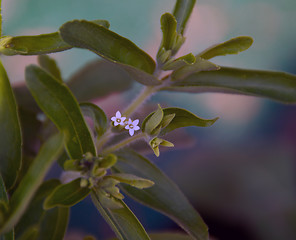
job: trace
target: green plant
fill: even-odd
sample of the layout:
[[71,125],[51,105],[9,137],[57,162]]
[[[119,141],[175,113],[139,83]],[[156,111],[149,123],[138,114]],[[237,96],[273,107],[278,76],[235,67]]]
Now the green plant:
[[[109,23],[105,20],[75,20],[67,22],[61,26],[58,32],[34,36],[2,36],[0,40],[0,52],[5,55],[38,55],[39,66],[31,65],[26,68],[26,87],[11,88],[5,69],[0,65],[1,96],[0,107],[1,156],[0,201],[0,229],[3,240],[14,239],[14,231],[17,239],[62,239],[66,230],[69,208],[90,195],[95,206],[116,234],[119,239],[150,239],[141,224],[124,202],[121,190],[136,200],[167,215],[176,222],[194,239],[208,239],[208,231],[205,223],[178,188],[166,175],[147,159],[137,152],[127,147],[130,143],[142,139],[148,144],[157,157],[160,153],[159,146],[174,147],[173,143],[165,139],[166,134],[178,128],[190,126],[209,127],[219,119],[203,119],[184,109],[173,107],[163,108],[159,105],[143,120],[140,128],[138,119],[132,119],[133,115],[151,95],[161,91],[174,91],[196,93],[211,91],[227,92],[265,97],[286,103],[296,103],[296,77],[285,73],[265,71],[237,69],[219,66],[208,60],[217,56],[236,54],[249,48],[253,42],[252,38],[244,36],[235,38],[212,47],[196,55],[191,53],[178,58],[174,57],[185,41],[184,32],[187,21],[195,4],[194,0],[177,0],[172,14],[167,12],[161,16],[161,28],[163,36],[155,61],[146,53],[129,40],[109,30]],[[78,75],[66,83],[62,80],[59,68],[53,59],[44,54],[67,50],[74,47],[86,49],[97,54],[103,59],[81,70]],[[116,112],[109,120],[102,109],[88,101],[109,91],[123,92],[130,87],[131,79],[144,85],[142,93],[122,112]],[[56,178],[44,182],[44,177],[56,159],[64,170],[78,173],[77,177],[71,181],[63,184]],[[98,79],[97,88],[90,87],[84,92],[80,92],[83,86],[94,86],[86,76],[96,71],[102,77]],[[111,85],[103,78],[111,72],[120,80],[117,85]],[[36,155],[33,145],[40,137],[43,145]],[[35,120],[43,112],[47,118],[42,121]],[[170,234],[166,239],[173,239]],[[91,119],[91,125],[86,119]],[[185,236],[175,236],[181,239]]]

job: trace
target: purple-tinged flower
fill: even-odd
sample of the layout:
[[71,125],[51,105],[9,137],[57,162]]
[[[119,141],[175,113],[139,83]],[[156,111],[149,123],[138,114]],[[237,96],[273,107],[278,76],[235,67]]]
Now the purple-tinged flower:
[[122,117],[120,112],[118,111],[117,111],[115,116],[114,116],[110,119],[114,122],[114,126],[120,125],[124,126],[125,125],[124,120],[125,122],[126,117]]
[[139,120],[137,119],[133,121],[130,119],[129,119],[125,127],[125,129],[129,130],[130,137],[131,136],[135,135],[134,134],[134,131],[136,131],[140,129],[140,128],[141,127],[137,126],[139,122]]

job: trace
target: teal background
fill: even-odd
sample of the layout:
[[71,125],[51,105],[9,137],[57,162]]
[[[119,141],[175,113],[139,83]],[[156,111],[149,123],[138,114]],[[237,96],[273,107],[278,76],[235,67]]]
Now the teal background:
[[[175,152],[162,152],[159,159],[150,154],[149,157],[174,179],[209,225],[211,234],[219,240],[263,240],[296,239],[296,109],[295,105],[286,105],[268,100],[251,97],[216,94],[207,94],[195,95],[175,93],[162,93],[151,98],[152,103],[186,108],[201,117],[208,118],[219,116],[220,120],[212,127],[204,129],[188,128],[184,133],[190,143],[183,151],[177,143]],[[212,45],[240,35],[248,35],[254,37],[254,44],[250,49],[237,56],[216,57],[213,61],[218,64],[243,68],[278,70],[296,74],[296,0],[198,0],[186,33],[187,39],[181,51],[184,55],[190,51],[196,53]],[[158,1],[120,0],[2,0],[3,8],[3,31],[5,35],[39,34],[56,31],[64,22],[74,19],[107,19],[111,25],[110,29],[131,40],[154,57],[161,38],[159,19],[162,13],[172,11],[175,2],[171,0]],[[81,239],[84,234],[93,234],[102,239],[112,235],[110,230],[98,216],[90,201],[86,200],[74,207],[67,239]],[[65,79],[90,60],[97,58],[95,54],[82,50],[75,49],[61,53],[52,54],[61,68]],[[138,205],[128,200],[145,227],[150,231],[176,229],[175,225],[159,214]],[[3,61],[12,82],[16,84],[23,81],[25,65],[36,62],[36,57],[13,56],[7,57],[2,56]],[[115,96],[97,102],[111,117],[117,109],[124,108],[141,87],[135,83],[135,87],[122,98]],[[60,169],[56,166],[52,173],[58,176]]]

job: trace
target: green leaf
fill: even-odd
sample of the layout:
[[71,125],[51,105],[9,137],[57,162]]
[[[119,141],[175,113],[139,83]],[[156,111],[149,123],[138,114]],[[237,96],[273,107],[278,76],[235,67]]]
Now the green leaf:
[[161,24],[161,28],[163,35],[161,46],[162,48],[163,46],[166,50],[170,50],[174,47],[176,35],[177,22],[174,16],[169,13],[166,13],[162,15],[160,20]]
[[201,92],[216,92],[231,93],[265,97],[275,100],[287,103],[296,103],[296,76],[282,72],[265,71],[240,69],[224,67],[217,71],[195,73],[180,81],[173,82],[170,87],[161,89],[164,90],[170,90],[184,92],[200,93]]
[[[65,43],[60,36],[59,32],[53,32],[55,33],[44,34],[32,36],[19,36],[15,37],[7,36],[0,38],[0,53],[10,56],[13,55],[36,55],[45,54],[63,51],[72,48],[69,44]],[[93,23],[105,27],[109,27],[109,23],[105,20],[94,20]]]
[[163,111],[159,104],[158,107],[158,109],[153,113],[149,115],[144,120],[142,124],[142,131],[148,133],[148,134],[152,134],[153,130],[159,125],[163,118]]
[[13,86],[13,91],[18,105],[20,109],[25,109],[23,110],[29,111],[33,113],[37,113],[41,111],[37,104],[36,103],[29,90],[26,85],[27,84],[18,84]]
[[130,209],[126,206],[122,200],[114,199],[121,204],[122,208],[115,209],[111,209],[103,207],[101,202],[100,202],[98,197],[95,192],[91,192],[92,201],[97,208],[100,213],[115,233],[117,237],[121,240],[128,240],[135,239],[148,240],[150,239],[141,224]]
[[38,231],[37,227],[33,226],[34,227],[31,227],[27,229],[26,230],[21,236],[16,239],[18,240],[37,240],[38,236]]
[[126,71],[119,67],[115,64],[102,60],[96,60],[91,62],[77,72],[71,77],[67,83],[69,87],[78,100],[79,101],[87,101],[98,98],[107,96],[113,93],[123,92],[124,91],[130,89],[134,81]]
[[82,158],[82,155],[89,152],[96,156],[96,151],[91,134],[82,115],[80,108],[76,100],[66,85],[58,81],[39,67],[32,65],[26,68],[26,81],[28,87],[39,106],[44,112],[65,135],[65,141],[67,152],[72,159],[78,159]]
[[30,203],[25,212],[19,221],[15,229],[17,239],[18,238],[27,234],[31,233],[26,230],[33,228],[32,230],[34,233],[33,229],[37,230],[37,234],[38,233],[41,220],[42,216],[45,214],[45,210],[43,208],[43,204],[44,200],[56,187],[60,185],[60,181],[56,179],[52,179],[42,183],[42,184],[38,189],[36,193]]
[[173,76],[170,78],[174,81],[179,81],[194,73],[200,72],[203,71],[215,71],[220,69],[221,68],[217,65],[209,61],[203,59],[199,57],[200,58],[196,58],[196,60],[194,64],[186,65],[174,71],[171,76]]
[[205,119],[197,117],[197,116],[190,112],[184,109],[178,108],[165,108],[164,110],[163,108],[164,116],[172,115],[170,114],[175,114],[174,118],[171,121],[166,127],[161,130],[160,135],[164,135],[171,131],[176,129],[178,128],[191,126],[204,127],[208,127],[215,123],[218,119],[218,117],[213,119]]
[[[0,173],[0,202],[3,203],[8,206],[9,202],[8,201],[8,197],[5,186],[4,182]],[[14,231],[13,229],[8,232],[2,235],[0,235],[0,240],[14,240]],[[7,212],[1,212],[2,209],[0,209],[0,224],[2,224],[4,219],[1,219],[5,217],[6,213]]]
[[39,238],[37,239],[42,240],[63,240],[68,225],[69,217],[69,208],[57,207],[45,212],[45,216],[44,214],[40,227]]
[[196,1],[197,0],[177,0],[173,11],[173,15],[174,15],[177,21],[177,32],[182,34],[183,35],[186,25],[187,22],[190,16]]
[[101,26],[85,20],[74,20],[64,24],[60,29],[60,34],[64,41],[74,47],[83,48],[90,50],[102,57],[116,64],[125,70],[137,81],[146,85],[159,85],[161,82],[152,75],[155,69],[155,63],[153,59],[129,40]]
[[108,126],[108,122],[107,117],[104,111],[96,105],[91,103],[80,103],[80,107],[83,114],[83,115],[91,118],[94,124],[95,129],[98,137],[102,136],[106,131]]
[[78,178],[66,184],[64,184],[57,186],[55,190],[47,197],[44,203],[44,209],[49,209],[57,206],[66,207],[70,207],[76,204],[81,201],[89,194],[90,190],[90,189],[86,187],[84,188],[80,187],[80,183],[81,179],[79,178]]
[[19,220],[25,211],[38,188],[41,184],[43,179],[50,168],[52,164],[57,158],[63,149],[63,137],[60,133],[50,138],[41,148],[36,158],[35,158],[28,171],[22,180],[13,194],[10,200],[10,208],[8,217],[2,226],[0,226],[0,233],[6,232],[12,229]]
[[162,68],[164,70],[176,70],[182,67],[194,64],[196,60],[195,56],[191,53],[188,54],[173,60],[167,62]]
[[119,173],[114,173],[110,175],[108,175],[104,178],[112,178],[120,182],[121,183],[125,183],[137,188],[141,189],[146,188],[148,188],[154,185],[154,183],[150,180],[139,177],[131,174]]
[[208,232],[207,227],[200,216],[191,205],[183,194],[179,189],[164,173],[148,160],[140,155],[130,150],[122,150],[117,152],[118,158],[118,162],[115,168],[121,172],[133,174],[145,178],[151,179],[156,184],[149,188],[140,190],[140,189],[133,188],[127,185],[122,185],[121,188],[133,198],[141,203],[161,212],[169,217],[178,224],[194,238],[200,240],[208,240]]
[[215,45],[203,51],[202,53],[198,54],[198,56],[204,59],[210,59],[217,56],[224,56],[230,54],[237,54],[248,49],[252,44],[253,43],[253,39],[251,37],[247,36],[241,36],[239,37],[233,38],[227,41],[220,44]]
[[56,79],[61,81],[62,83],[63,81],[61,75],[61,74],[60,70],[55,60],[46,55],[39,55],[38,58],[38,62],[41,67],[49,73],[53,75]]
[[2,176],[5,183],[6,188],[9,189],[13,186],[17,178],[18,172],[20,171],[21,163],[21,146],[22,142],[20,125],[19,120],[18,112],[15,98],[11,88],[10,83],[5,70],[1,62],[0,63],[0,132],[1,140],[0,159],[1,163],[0,168],[0,172]]

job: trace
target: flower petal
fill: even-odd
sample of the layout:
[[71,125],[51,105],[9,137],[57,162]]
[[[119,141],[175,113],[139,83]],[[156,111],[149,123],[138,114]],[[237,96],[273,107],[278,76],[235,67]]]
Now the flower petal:
[[133,125],[135,126],[138,125],[139,121],[139,119],[137,119],[133,121]]
[[130,128],[128,124],[125,126],[125,129],[129,130]]
[[119,124],[121,124],[116,121],[114,121],[114,126],[117,126]]
[[136,131],[140,129],[140,127],[138,126],[134,126],[134,130]]
[[129,129],[129,133],[131,137],[132,136],[134,135],[134,129]]
[[114,115],[111,119],[111,121],[115,122],[116,121],[116,117]]
[[118,110],[116,113],[116,118],[121,118],[121,114]]

